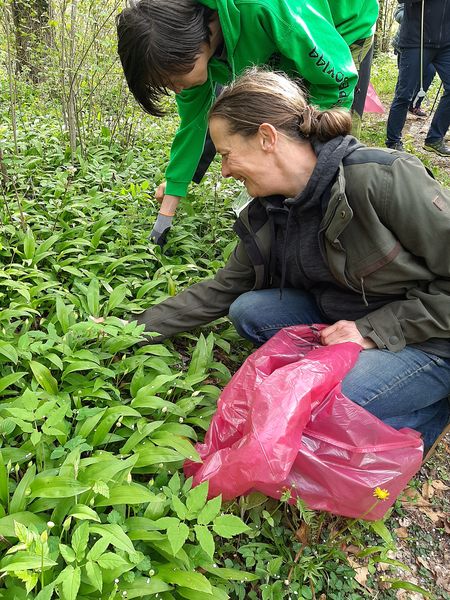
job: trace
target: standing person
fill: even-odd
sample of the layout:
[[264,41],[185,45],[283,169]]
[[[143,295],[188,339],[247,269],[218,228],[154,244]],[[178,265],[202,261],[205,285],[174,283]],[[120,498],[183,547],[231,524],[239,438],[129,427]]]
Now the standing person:
[[308,104],[301,89],[282,75],[252,70],[225,89],[210,111],[210,134],[222,158],[222,176],[241,180],[254,200],[241,212],[234,228],[241,240],[226,264],[212,279],[204,280],[139,315],[138,321],[164,337],[210,322],[228,313],[239,334],[261,345],[283,327],[300,324],[324,323],[330,325],[321,331],[321,341],[326,346],[352,340],[363,348],[356,365],[343,381],[342,390],[350,398],[395,428],[408,426],[423,433],[425,447],[430,448],[449,420],[450,366],[450,193],[429,175],[419,159],[403,152],[365,147],[350,135],[351,116],[340,108],[321,111]]
[[398,46],[400,50],[399,63],[399,73],[394,97],[388,117],[386,146],[390,148],[404,149],[401,137],[409,105],[413,99],[419,80],[423,89],[424,75],[429,65],[433,65],[443,83],[444,93],[439,103],[425,140],[424,149],[442,156],[450,156],[450,147],[446,145],[444,139],[450,124],[450,2],[446,0],[397,0],[405,5]]
[[[399,69],[400,57],[400,51],[399,44],[401,23],[402,23],[404,12],[404,4],[400,4],[394,11],[394,19],[398,22],[399,27],[392,41],[393,48],[397,58],[397,66]],[[419,118],[426,118],[427,114],[421,107],[424,96],[417,95],[420,89],[420,83],[418,78],[418,83],[412,99],[407,110]],[[435,68],[431,62],[423,73],[423,91],[426,93],[430,87],[436,73]]]
[[[261,0],[257,2],[242,0],[140,0],[130,4],[117,18],[118,50],[130,90],[147,113],[157,116],[164,114],[157,100],[170,90],[175,91],[180,119],[180,125],[173,142],[165,182],[157,189],[157,197],[161,204],[160,211],[151,235],[153,240],[162,245],[181,197],[185,195],[191,180],[199,183],[215,152],[213,148],[198,169],[207,131],[207,113],[215,97],[216,85],[227,83],[250,65],[264,65],[285,71],[292,77],[301,78],[307,86],[312,101],[323,108],[335,106],[351,107],[358,78],[357,69],[369,52],[378,12],[378,0],[317,0],[313,3],[303,0]],[[362,89],[357,98],[366,97]]]

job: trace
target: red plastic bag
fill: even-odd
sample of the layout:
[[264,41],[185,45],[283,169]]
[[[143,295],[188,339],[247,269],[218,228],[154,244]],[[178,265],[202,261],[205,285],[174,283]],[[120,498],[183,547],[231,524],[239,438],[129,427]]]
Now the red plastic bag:
[[[340,382],[355,363],[361,348],[354,342],[322,347],[319,342],[318,331],[322,326],[296,326],[283,329],[249,357],[224,389],[203,444],[195,446],[204,463],[185,462],[185,475],[194,477],[194,486],[208,479],[210,498],[221,494],[226,501],[256,490],[278,499],[288,487],[294,499],[298,495],[312,508],[352,517],[378,519],[383,515],[421,465],[423,448],[419,433],[408,429],[396,431],[344,396],[340,390]],[[389,499],[377,502],[373,495],[376,486],[389,490]]]

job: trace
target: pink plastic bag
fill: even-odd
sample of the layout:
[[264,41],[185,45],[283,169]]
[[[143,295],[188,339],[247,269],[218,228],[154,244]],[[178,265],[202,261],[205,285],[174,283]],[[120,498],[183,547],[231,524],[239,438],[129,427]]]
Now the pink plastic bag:
[[[249,357],[224,389],[204,442],[196,447],[204,463],[185,462],[185,475],[194,477],[194,486],[209,479],[209,497],[221,494],[226,501],[256,490],[278,499],[287,487],[291,490],[294,499],[298,494],[309,507],[347,516],[377,519],[383,515],[421,465],[423,448],[419,433],[408,429],[396,431],[345,397],[340,390],[340,383],[359,357],[360,347],[354,342],[322,347],[319,342],[318,331],[322,326],[297,326],[283,329]],[[378,503],[372,494],[377,486],[389,490],[389,499]]]
[[381,114],[385,112],[384,107],[376,92],[371,83],[369,83],[367,94],[364,107],[364,112],[369,113],[379,113]]

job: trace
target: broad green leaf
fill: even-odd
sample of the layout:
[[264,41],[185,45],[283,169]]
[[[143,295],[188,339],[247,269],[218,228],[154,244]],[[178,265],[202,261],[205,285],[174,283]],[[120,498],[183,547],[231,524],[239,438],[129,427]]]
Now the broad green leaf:
[[64,334],[68,332],[70,325],[70,321],[69,316],[70,312],[68,308],[65,304],[63,300],[58,296],[56,299],[56,312],[57,318],[61,326],[61,328]]
[[152,437],[152,441],[156,446],[171,447],[187,458],[194,462],[202,462],[201,458],[192,443],[182,437],[163,431],[157,431]]
[[387,528],[383,520],[379,520],[377,521],[373,521],[369,523],[370,526],[373,530],[378,535],[382,538],[384,542],[391,546],[395,543],[390,532]]
[[214,554],[215,550],[215,546],[214,539],[211,533],[206,526],[200,525],[195,525],[194,528],[197,539],[202,549],[213,559]]
[[229,600],[230,596],[222,589],[217,587],[212,586],[211,593],[206,593],[188,589],[180,587],[177,588],[177,592],[179,596],[187,600]]
[[154,577],[138,577],[130,584],[126,583],[121,585],[121,591],[127,591],[126,599],[129,600],[136,598],[147,598],[147,596],[156,596],[158,599],[158,594],[162,594],[163,592],[167,592],[173,589],[170,585],[166,583],[157,577],[153,576]]
[[189,535],[189,527],[184,523],[172,523],[167,529],[167,533],[168,539],[175,557],[178,552],[183,546],[187,539]]
[[199,339],[193,353],[189,368],[187,374],[187,378],[204,374],[208,365],[213,360],[212,351],[213,353],[214,337],[211,332],[206,340],[202,333],[200,334]]
[[7,509],[9,498],[9,478],[4,459],[3,458],[2,452],[0,449],[0,503]]
[[95,542],[91,549],[89,551],[87,555],[88,560],[96,561],[106,550],[109,544],[109,540],[104,538],[100,538],[99,540]]
[[115,524],[96,525],[90,524],[90,530],[92,533],[96,533],[103,537],[116,548],[131,553],[135,553],[135,549],[130,539],[119,525]]
[[0,535],[4,537],[16,537],[15,524],[19,523],[28,527],[33,524],[37,529],[39,531],[44,529],[46,524],[46,518],[31,512],[20,512],[18,513],[10,514],[0,519]]
[[149,490],[143,486],[136,483],[131,483],[117,486],[110,489],[110,493],[109,498],[98,498],[95,503],[96,506],[105,506],[125,504],[132,505],[137,505],[150,502],[154,498],[154,494]]
[[35,243],[35,239],[32,230],[28,228],[24,237],[24,241],[23,245],[24,251],[24,255],[26,259],[30,260],[34,257],[36,244]]
[[184,571],[178,570],[168,565],[165,565],[159,569],[158,576],[165,582],[177,585],[201,592],[207,593],[211,593],[212,589],[211,584],[205,576],[195,571]]
[[208,490],[208,482],[206,481],[195,487],[190,490],[187,495],[186,500],[186,505],[189,512],[193,515],[197,515],[205,505],[207,500]]
[[222,499],[221,495],[220,495],[210,500],[209,500],[199,513],[197,518],[197,522],[201,525],[206,525],[213,521],[216,518],[220,511],[222,503]]
[[158,447],[148,447],[140,449],[137,453],[139,457],[135,466],[138,468],[159,464],[178,462],[184,460],[183,455],[171,449]]
[[139,389],[135,398],[135,401],[149,397],[161,392],[165,388],[166,384],[174,380],[180,376],[177,374],[173,375],[157,375],[151,383]]
[[[185,417],[185,412],[178,407],[175,403],[162,399],[156,396],[145,396],[139,392],[149,386],[146,386],[140,389],[136,398],[131,402],[131,406],[140,410],[142,414],[148,414],[156,410],[164,411],[170,414],[171,413],[180,416]],[[162,375],[156,377],[168,377]]]
[[214,531],[220,536],[226,538],[230,538],[236,535],[249,531],[249,527],[238,517],[233,515],[223,515],[215,518],[212,526]]
[[100,518],[95,511],[91,508],[85,505],[77,504],[69,511],[69,515],[77,519],[82,520],[90,520],[100,522]]
[[81,579],[81,570],[78,566],[74,568],[69,564],[61,573],[59,577],[62,579],[62,600],[77,600],[78,591],[80,587]]
[[87,521],[83,521],[75,530],[72,535],[72,547],[76,554],[77,559],[79,563],[84,557],[87,548],[89,537],[89,524]]
[[56,562],[46,557],[43,558],[23,552],[19,552],[13,556],[6,556],[0,563],[0,571],[10,572],[40,569],[42,564],[46,567],[56,566]]
[[51,600],[51,599],[53,595],[55,585],[54,581],[43,588],[38,594],[35,598],[35,600]]
[[94,588],[102,592],[103,582],[101,569],[99,565],[92,561],[87,561],[85,566],[87,578]]
[[27,374],[26,372],[18,372],[16,373],[12,373],[1,378],[0,379],[0,392],[4,391],[6,389],[17,382],[18,381],[23,378],[23,376]]
[[89,310],[91,315],[95,317],[99,316],[99,302],[100,296],[99,287],[99,283],[97,279],[93,278],[90,282],[87,292],[87,301]]
[[30,366],[34,376],[38,382],[41,387],[46,391],[51,394],[58,394],[58,385],[56,380],[51,374],[51,373],[47,367],[36,361],[30,361]]
[[173,495],[171,500],[173,508],[176,513],[178,518],[182,520],[186,519],[188,511],[185,505],[176,495]]
[[123,567],[129,564],[125,559],[114,553],[109,552],[100,556],[96,561],[101,568],[104,569],[110,570],[118,568]]
[[31,497],[52,498],[65,498],[75,496],[89,490],[92,486],[83,484],[76,480],[67,477],[53,476],[42,476],[35,479],[30,486],[31,490]]
[[17,352],[15,348],[12,344],[0,340],[0,354],[4,356],[9,360],[15,364],[17,364],[18,360],[18,356]]
[[122,284],[113,289],[110,295],[107,305],[106,314],[108,314],[122,303],[126,296],[128,292],[128,288],[126,284]]
[[421,587],[412,583],[399,580],[395,580],[386,579],[383,580],[391,584],[391,589],[404,589],[409,591],[416,592],[422,594],[426,598],[433,598],[433,594]]
[[59,548],[61,555],[65,561],[67,563],[71,563],[75,561],[76,559],[76,555],[73,549],[70,547],[64,544],[59,544]]
[[241,581],[241,582],[248,581],[257,581],[260,577],[258,574],[245,571],[244,570],[227,568],[221,568],[209,566],[205,568],[206,571],[222,579],[228,580]]
[[10,513],[18,513],[25,510],[27,503],[27,490],[30,488],[31,484],[35,477],[36,473],[36,467],[33,463],[28,469],[20,481],[16,488],[10,503]]

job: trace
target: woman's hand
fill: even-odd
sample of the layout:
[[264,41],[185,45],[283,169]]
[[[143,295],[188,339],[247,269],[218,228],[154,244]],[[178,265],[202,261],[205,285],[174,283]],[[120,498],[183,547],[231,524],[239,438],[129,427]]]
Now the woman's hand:
[[345,342],[353,342],[359,344],[364,349],[371,349],[377,347],[375,343],[369,338],[362,337],[354,321],[341,320],[320,331],[320,337],[323,345],[332,345]]

